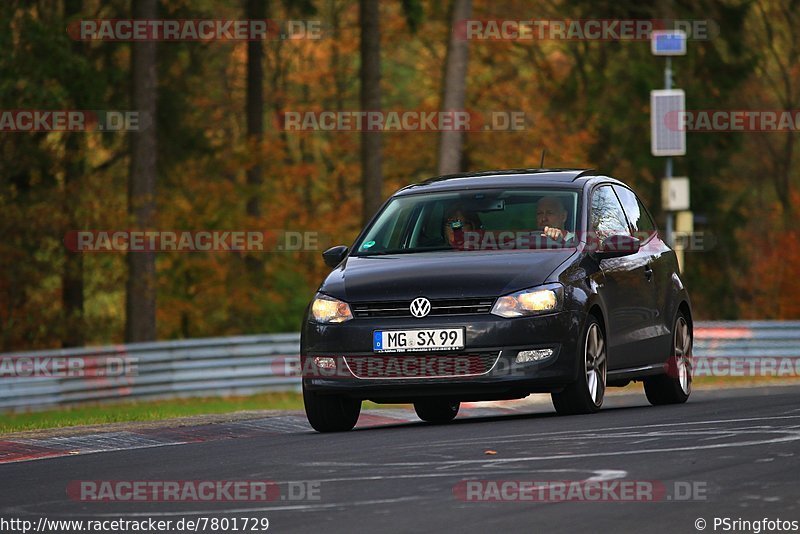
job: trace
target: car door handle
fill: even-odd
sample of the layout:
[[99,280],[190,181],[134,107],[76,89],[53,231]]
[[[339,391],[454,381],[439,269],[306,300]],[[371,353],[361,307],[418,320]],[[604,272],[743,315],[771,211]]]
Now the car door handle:
[[650,264],[646,264],[644,271],[645,278],[649,281],[652,279],[653,274],[653,270]]

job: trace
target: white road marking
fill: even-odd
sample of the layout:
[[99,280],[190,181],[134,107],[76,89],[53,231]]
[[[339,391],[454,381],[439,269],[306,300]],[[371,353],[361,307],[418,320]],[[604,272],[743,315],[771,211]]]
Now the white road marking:
[[[479,471],[469,471],[467,472],[424,473],[398,474],[400,475],[387,474],[371,476],[363,476],[343,477],[324,479],[319,479],[315,478],[314,482],[328,483],[335,482],[350,482],[395,479],[436,478],[446,477],[449,478],[467,478],[487,475]],[[602,481],[623,478],[627,475],[627,471],[617,470],[562,469],[536,469],[526,471],[526,474],[539,473],[579,473],[583,472],[594,473],[592,477],[587,478],[586,481]],[[492,477],[501,474],[511,474],[520,475],[519,469],[504,470],[492,471]],[[287,481],[275,482],[278,484],[292,484],[309,482],[306,480],[298,480],[296,481]]]
[[[736,443],[701,445],[694,445],[683,447],[670,447],[654,449],[628,450],[601,452],[591,452],[591,458],[647,454],[703,450],[762,445],[800,441],[800,432],[793,432],[789,435],[784,437],[762,440],[745,441]],[[381,467],[417,467],[447,464],[456,464],[460,465],[479,464],[489,465],[509,463],[553,460],[587,458],[586,452],[581,454],[562,454],[542,456],[530,456],[511,458],[456,460],[450,460],[435,462],[408,462],[380,463]],[[340,462],[335,465],[354,467],[369,466],[373,464],[361,462]],[[302,465],[314,465],[319,466],[330,465],[325,463],[301,464]],[[784,433],[780,431],[774,431],[770,433]]]
[[[492,443],[509,443],[514,442],[514,438],[522,438],[518,441],[556,440],[561,435],[569,436],[577,434],[581,437],[589,436],[602,438],[608,436],[610,432],[621,430],[631,430],[677,426],[719,424],[755,421],[762,422],[766,420],[789,419],[798,419],[800,415],[791,415],[789,416],[773,416],[765,417],[682,422],[645,425],[601,428],[586,430],[570,430],[549,432],[536,436],[528,434],[497,435],[491,437]],[[460,438],[452,440],[428,441],[424,443],[424,447],[441,446],[451,446],[454,442],[460,445],[474,443],[478,444],[486,442],[488,438],[484,437],[476,438]],[[653,434],[644,434],[632,432],[627,434],[614,434],[620,436],[643,437]],[[397,446],[394,449],[418,448],[420,444]],[[789,430],[795,427],[784,427]],[[670,435],[675,435],[671,431]]]
[[628,474],[628,472],[624,470],[600,470],[595,472],[595,476],[589,478],[584,482],[600,482],[612,480],[625,478]]
[[319,510],[369,505],[388,504],[403,502],[407,502],[424,499],[423,495],[388,499],[382,499],[336,503],[324,503],[289,505],[269,507],[222,509],[193,510],[162,512],[126,512],[91,514],[59,514],[59,517],[81,517],[89,515],[93,517],[128,517],[164,517],[177,516],[220,515],[240,513],[269,512],[295,510]]
[[[410,496],[389,499],[362,501],[357,501],[350,503],[316,503],[253,508],[217,509],[200,511],[194,510],[162,512],[123,512],[124,517],[131,516],[135,517],[146,516],[160,517],[182,515],[221,515],[235,513],[270,512],[275,511],[325,509],[374,504],[387,504],[417,500],[425,496]],[[349,482],[394,479],[444,477],[452,478],[468,479],[486,475],[478,472],[425,473],[402,475],[387,475],[314,479],[314,483]],[[599,482],[625,478],[629,472],[622,470],[601,469],[597,470],[571,469],[535,469],[525,473],[577,473],[586,472],[594,474],[582,482]],[[58,517],[118,517],[121,513],[88,513],[84,512],[79,514],[58,514]],[[4,514],[25,515],[35,515],[40,512],[24,510],[20,507],[2,509]],[[492,477],[507,473],[520,475],[517,469],[506,471],[500,470],[492,472]],[[305,483],[309,480],[295,480],[274,482],[279,485]],[[46,503],[35,503],[30,506],[35,506],[59,504],[66,501],[50,501]],[[190,501],[172,504],[194,504]]]

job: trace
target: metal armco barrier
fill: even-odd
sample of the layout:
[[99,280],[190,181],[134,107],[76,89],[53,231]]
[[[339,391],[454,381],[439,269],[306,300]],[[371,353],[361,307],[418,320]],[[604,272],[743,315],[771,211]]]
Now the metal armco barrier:
[[[201,396],[244,395],[268,391],[292,390],[299,388],[299,379],[292,375],[292,362],[297,360],[299,352],[299,333],[197,339],[84,348],[0,354],[0,411],[17,411],[62,405],[71,405],[94,401],[117,401],[131,399],[150,399]],[[45,370],[37,374],[51,374],[60,376],[7,376],[19,361],[33,358]],[[75,371],[71,377],[69,365],[79,365],[84,371]]]
[[800,358],[800,321],[759,321],[755,322],[733,321],[722,321],[720,322],[698,322],[695,326],[694,353],[695,357],[725,357],[734,358],[738,357],[753,358],[773,357]]
[[[269,391],[299,390],[297,358],[299,353],[299,333],[289,333],[119,345],[101,347],[0,354],[0,411],[21,411],[94,402],[203,396],[244,395]],[[700,322],[695,325],[694,357],[725,360],[763,358],[800,359],[800,322],[765,321],[755,322]],[[23,362],[28,375],[33,361],[40,366],[39,376],[20,376],[14,373]]]

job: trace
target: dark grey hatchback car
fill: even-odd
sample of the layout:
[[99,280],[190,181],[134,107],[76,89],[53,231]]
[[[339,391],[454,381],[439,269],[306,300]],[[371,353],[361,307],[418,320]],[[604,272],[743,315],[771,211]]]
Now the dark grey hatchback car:
[[631,380],[641,380],[651,404],[683,403],[692,391],[692,315],[689,297],[682,281],[675,253],[663,242],[650,214],[633,191],[620,181],[586,170],[520,169],[443,176],[403,188],[391,196],[350,247],[333,247],[322,255],[332,269],[308,308],[301,334],[302,385],[307,416],[313,428],[321,432],[350,430],[357,423],[363,399],[381,403],[412,403],[421,420],[445,423],[456,417],[461,402],[522,398],[531,393],[550,393],[558,414],[594,413],[601,407],[606,387],[627,385]]

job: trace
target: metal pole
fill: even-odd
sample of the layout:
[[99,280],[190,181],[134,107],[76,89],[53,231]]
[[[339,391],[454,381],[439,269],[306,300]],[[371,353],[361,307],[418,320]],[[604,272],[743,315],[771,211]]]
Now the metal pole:
[[[670,210],[666,215],[666,241],[669,246],[672,246],[673,240],[673,222],[674,218],[673,214]],[[667,55],[664,74],[665,89],[672,89],[672,83],[671,57]],[[672,158],[668,156],[666,160],[665,178],[668,180],[672,178],[673,169],[672,168]]]
[[672,89],[672,79],[671,60],[671,56],[666,56],[665,77],[664,76],[665,84],[665,89]]

